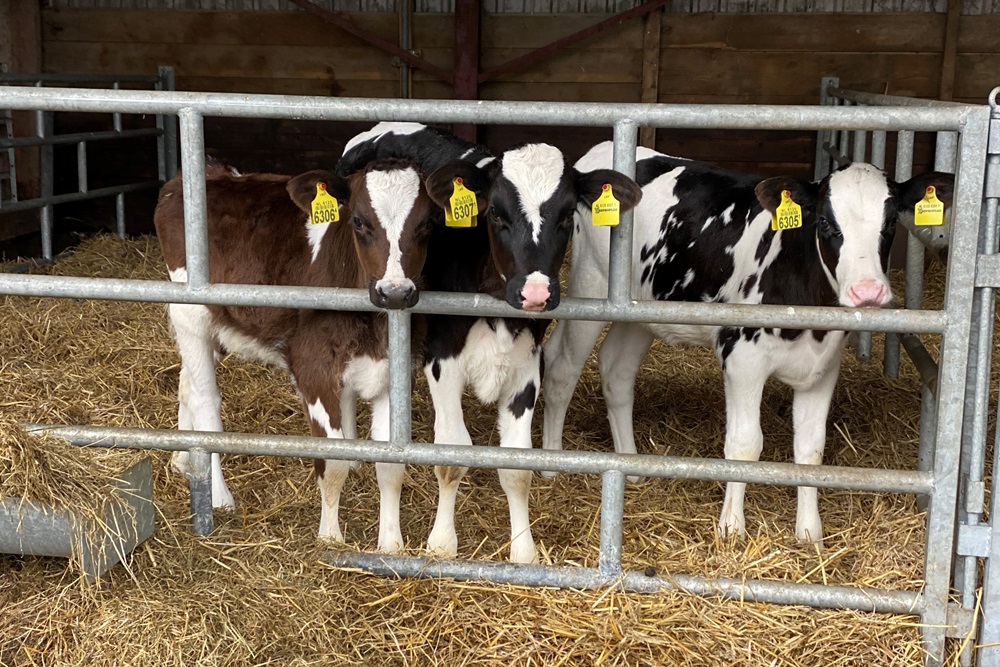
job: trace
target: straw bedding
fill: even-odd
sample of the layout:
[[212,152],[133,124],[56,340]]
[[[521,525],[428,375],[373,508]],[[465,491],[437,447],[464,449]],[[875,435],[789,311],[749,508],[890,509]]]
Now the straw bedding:
[[[94,586],[86,586],[58,559],[0,556],[0,665],[672,665],[920,665],[918,618],[704,599],[672,593],[640,595],[422,581],[393,581],[325,566],[325,546],[315,540],[320,503],[308,460],[231,457],[223,462],[240,509],[233,515],[216,514],[217,531],[208,539],[196,538],[189,528],[186,483],[167,466],[168,454],[154,452],[157,533]],[[627,486],[624,551],[626,567],[673,573],[917,589],[921,583],[924,525],[911,496],[822,490],[820,507],[828,536],[822,552],[794,540],[795,489],[750,486],[746,504],[749,538],[722,542],[714,534],[724,486],[716,483],[657,480]],[[0,407],[8,420],[175,428],[178,364],[162,305],[47,299],[4,298],[0,331]],[[720,373],[710,352],[654,346],[637,383],[636,433],[641,452],[721,457],[725,417]],[[832,410],[826,460],[827,464],[911,468],[915,466],[919,408],[916,373],[907,361],[897,381],[847,356]],[[566,476],[532,483],[532,527],[544,562],[593,566],[597,558],[600,483],[596,477]],[[232,431],[305,434],[305,420],[284,373],[228,358],[218,372],[225,426]],[[502,559],[509,533],[506,502],[494,472],[475,469],[465,479],[457,508],[460,556]],[[102,236],[88,241],[48,273],[150,279],[166,278],[155,238],[122,242]],[[588,364],[566,421],[566,448],[603,449],[610,440],[595,365]],[[372,465],[349,478],[340,513],[350,546],[372,550],[377,540],[378,497]],[[432,524],[437,487],[431,470],[409,468],[403,490],[403,532],[416,553]],[[791,460],[790,392],[775,384],[764,393],[765,460]],[[468,403],[467,418],[475,442],[496,444],[494,411]],[[414,438],[432,440],[432,411],[419,378],[414,399]],[[931,270],[931,291],[941,292],[942,272]]]

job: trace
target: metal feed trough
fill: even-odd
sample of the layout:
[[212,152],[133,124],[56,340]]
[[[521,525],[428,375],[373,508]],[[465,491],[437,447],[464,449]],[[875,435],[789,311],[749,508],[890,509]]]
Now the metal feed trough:
[[[421,444],[411,442],[409,337],[411,312],[513,316],[509,305],[482,295],[424,293],[414,310],[388,312],[392,412],[389,442],[162,430],[59,427],[59,434],[78,444],[191,451],[195,471],[191,485],[195,529],[203,535],[212,529],[209,452],[593,473],[603,476],[599,568],[579,568],[349,553],[333,556],[335,564],[395,575],[479,579],[533,585],[588,588],[614,586],[637,591],[673,589],[759,601],[920,615],[929,665],[944,659],[946,636],[969,627],[958,606],[949,605],[952,553],[956,522],[961,441],[953,427],[962,422],[990,112],[987,107],[887,108],[803,106],[726,106],[391,100],[158,92],[16,89],[0,91],[0,106],[18,109],[176,114],[180,117],[181,158],[184,178],[187,283],[18,275],[0,275],[0,293],[139,301],[374,310],[363,290],[208,284],[203,122],[205,115],[343,121],[417,121],[449,123],[554,125],[614,127],[616,169],[633,176],[638,126],[722,129],[945,131],[957,133],[957,181],[945,311],[905,310],[867,311],[837,308],[631,301],[629,292],[632,216],[627,213],[612,233],[609,299],[564,299],[557,309],[537,317],[881,331],[943,335],[937,391],[937,446],[932,469],[925,471],[867,469],[572,451],[564,452]],[[925,494],[930,497],[923,588],[920,592],[749,580],[710,580],[691,576],[651,577],[622,570],[621,558],[624,479],[626,475],[826,487]]]

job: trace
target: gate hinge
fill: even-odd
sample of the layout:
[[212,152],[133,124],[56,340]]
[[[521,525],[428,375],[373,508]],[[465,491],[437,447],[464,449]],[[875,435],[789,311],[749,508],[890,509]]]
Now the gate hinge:
[[949,603],[947,613],[947,625],[946,636],[952,638],[963,639],[974,636],[976,629],[976,616],[972,609],[967,609],[956,603]]
[[958,538],[956,550],[957,555],[962,556],[973,556],[981,558],[985,558],[989,556],[991,541],[991,526],[988,524],[983,524],[972,526],[964,524],[959,524],[958,529]]

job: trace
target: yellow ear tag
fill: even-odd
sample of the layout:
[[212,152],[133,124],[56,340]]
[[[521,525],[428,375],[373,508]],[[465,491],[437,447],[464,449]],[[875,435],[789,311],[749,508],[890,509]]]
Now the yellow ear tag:
[[924,198],[916,204],[914,211],[914,224],[918,226],[939,226],[944,224],[944,204],[936,197],[936,188],[933,186],[927,186]]
[[311,224],[322,224],[339,221],[339,206],[338,202],[327,190],[326,182],[317,182],[316,187],[316,194],[311,204]]
[[478,208],[476,194],[465,187],[460,177],[453,180],[454,191],[449,200],[451,206],[445,210],[446,226],[466,228],[477,226]]
[[801,206],[794,202],[791,198],[791,194],[789,190],[782,190],[782,200],[772,217],[771,228],[774,231],[800,228],[802,225],[802,215]]
[[617,226],[620,221],[620,202],[613,196],[613,187],[609,184],[602,185],[602,192],[592,205],[592,222],[593,226]]

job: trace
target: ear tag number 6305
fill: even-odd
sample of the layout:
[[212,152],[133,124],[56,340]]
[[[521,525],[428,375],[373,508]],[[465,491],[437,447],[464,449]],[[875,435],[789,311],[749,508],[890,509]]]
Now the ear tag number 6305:
[[796,229],[802,227],[802,213],[801,206],[793,201],[789,190],[783,190],[781,194],[781,202],[772,216],[771,227],[773,231]]

